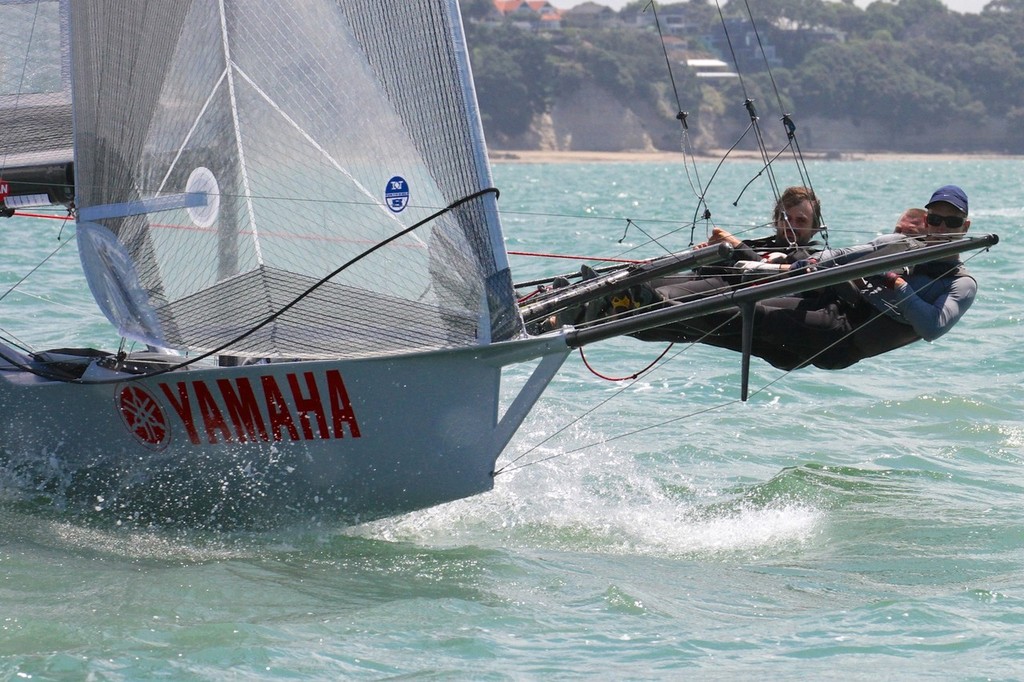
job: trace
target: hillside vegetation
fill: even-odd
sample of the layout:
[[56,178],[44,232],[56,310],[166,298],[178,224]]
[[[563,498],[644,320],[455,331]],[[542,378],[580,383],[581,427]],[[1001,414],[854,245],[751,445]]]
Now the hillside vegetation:
[[[863,10],[850,1],[802,0],[758,0],[751,4],[759,38],[772,47],[775,63],[770,66],[742,50],[734,63],[730,54],[723,57],[743,78],[699,79],[685,64],[685,57],[721,56],[712,37],[723,32],[718,7],[698,0],[686,3],[687,30],[667,39],[672,77],[656,29],[636,23],[648,0],[631,3],[603,27],[540,31],[506,22],[484,21],[490,0],[468,0],[463,7],[477,90],[488,140],[494,147],[572,149],[678,148],[681,127],[675,116],[678,110],[687,112],[692,142],[698,147],[732,146],[750,121],[743,101],[752,99],[770,143],[784,143],[785,131],[778,121],[783,113],[792,114],[804,149],[834,150],[951,151],[1024,152],[1024,0],[992,0],[980,14],[951,13],[939,0],[901,0],[873,3]],[[725,19],[743,18],[748,26],[747,3],[734,0],[721,5]],[[661,16],[679,7],[658,3]]]

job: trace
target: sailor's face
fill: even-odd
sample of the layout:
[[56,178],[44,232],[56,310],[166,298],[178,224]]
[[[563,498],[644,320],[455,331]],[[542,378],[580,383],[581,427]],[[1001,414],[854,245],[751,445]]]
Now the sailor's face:
[[943,241],[960,237],[966,232],[970,224],[970,220],[963,218],[962,214],[952,205],[944,202],[938,202],[927,206],[928,216],[926,220],[926,241],[932,242]]
[[895,232],[908,236],[921,236],[926,234],[926,224],[925,217],[921,215],[908,215],[904,214],[898,221],[895,227]]
[[817,230],[815,229],[814,208],[810,200],[804,200],[799,203],[787,208],[784,215],[776,224],[777,236],[781,239],[802,245],[810,242]]

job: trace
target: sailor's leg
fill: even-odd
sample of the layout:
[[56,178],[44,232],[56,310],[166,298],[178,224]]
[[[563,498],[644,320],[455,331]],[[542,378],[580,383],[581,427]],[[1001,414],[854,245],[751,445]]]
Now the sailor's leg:
[[727,291],[732,287],[726,280],[720,277],[672,276],[660,279],[651,283],[657,294],[662,298],[669,301],[685,301]]
[[[759,308],[757,317],[758,335],[767,343],[800,359],[802,364],[811,364],[828,369],[837,369],[848,366],[860,359],[853,346],[851,332],[853,328],[848,317],[846,306],[839,302],[832,302],[822,305],[803,300],[794,305],[784,306],[766,306]],[[781,299],[772,299],[775,303]]]

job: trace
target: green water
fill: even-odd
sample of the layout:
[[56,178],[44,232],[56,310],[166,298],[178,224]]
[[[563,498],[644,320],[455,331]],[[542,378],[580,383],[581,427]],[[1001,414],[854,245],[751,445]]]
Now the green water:
[[[809,369],[785,375],[755,360],[750,402],[738,403],[739,357],[714,348],[672,348],[667,365],[627,385],[599,381],[574,355],[498,463],[507,467],[491,493],[419,513],[355,528],[309,526],[256,535],[88,528],[19,494],[0,507],[0,679],[534,679],[543,677],[601,679],[1018,679],[1024,648],[1024,397],[1018,341],[1024,331],[1018,230],[1024,219],[1023,162],[1011,160],[822,163],[810,166],[835,246],[866,240],[890,229],[903,208],[924,203],[933,188],[951,182],[963,185],[971,199],[972,232],[998,232],[1001,244],[967,264],[979,281],[979,298],[958,327],[934,344],[919,343],[838,373]],[[607,256],[656,254],[644,232],[671,248],[686,246],[696,201],[679,166],[627,165],[508,165],[494,169],[509,250]],[[103,340],[108,327],[94,310],[71,257],[4,299],[4,328],[44,345]],[[738,232],[766,221],[772,193],[759,179],[732,205],[758,166],[730,162],[707,196],[716,222]],[[10,221],[0,236],[3,282],[12,282],[57,245],[58,225]],[[628,375],[649,363],[664,347],[621,339],[587,351],[587,361],[608,375]],[[511,260],[517,281],[579,266],[514,255]]]

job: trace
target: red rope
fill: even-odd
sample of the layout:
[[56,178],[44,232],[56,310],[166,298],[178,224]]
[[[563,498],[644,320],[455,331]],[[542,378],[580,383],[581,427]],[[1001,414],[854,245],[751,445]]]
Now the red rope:
[[64,215],[59,215],[35,213],[15,211],[14,216],[18,217],[37,218],[55,219],[64,220],[73,220],[72,216],[66,214]]
[[518,303],[521,304],[531,299],[544,292],[538,289],[518,299]]
[[673,347],[674,343],[670,343],[662,352],[658,357],[653,360],[650,364],[632,375],[617,378],[604,375],[594,369],[585,357],[584,350],[582,346],[579,349],[582,361],[589,371],[596,376],[607,381],[619,381],[632,380],[637,378],[655,366],[667,353]]

